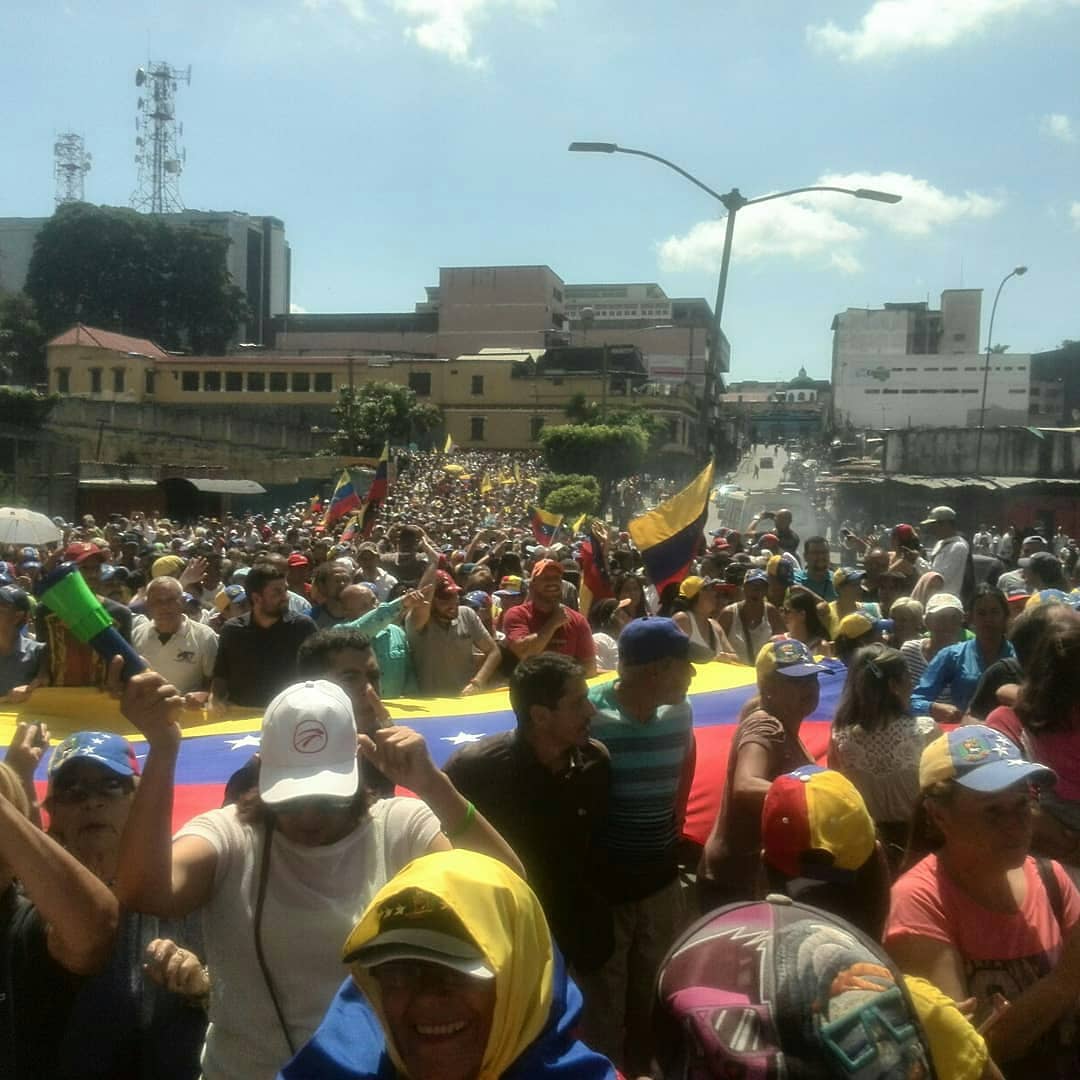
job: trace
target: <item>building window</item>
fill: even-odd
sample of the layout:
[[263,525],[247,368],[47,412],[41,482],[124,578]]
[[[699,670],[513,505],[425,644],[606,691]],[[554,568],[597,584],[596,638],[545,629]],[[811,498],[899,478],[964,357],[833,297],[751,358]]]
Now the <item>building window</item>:
[[181,373],[181,387],[183,392],[197,392],[199,389],[199,375],[197,371],[186,370]]
[[146,369],[144,373],[144,391],[147,396],[154,396],[156,387],[156,372],[151,369]]
[[120,394],[124,393],[125,389],[125,372],[123,368],[117,368],[113,370],[113,393]]
[[471,395],[483,395],[484,391],[484,375],[473,375],[471,378]]
[[408,384],[409,388],[420,397],[430,396],[431,392],[431,374],[428,372],[413,372],[409,374]]
[[287,378],[287,373],[283,372],[271,372],[269,378],[269,390],[273,393],[281,393],[286,392],[288,387]]
[[888,395],[894,395],[900,392],[896,389],[883,389],[881,393]]
[[954,366],[950,367],[947,366],[942,368],[942,372],[954,372],[958,371],[958,368]]
[[314,374],[314,391],[317,393],[331,393],[333,389],[332,380],[332,374],[329,372],[320,372]]
[[901,393],[905,395],[916,394],[918,391],[915,389],[903,389]]
[[878,389],[865,389],[864,393],[868,395],[878,395],[882,392]]
[[470,439],[473,441],[485,441],[485,417],[472,417],[470,421]]
[[966,340],[966,334],[961,332],[952,334],[952,338],[954,342],[958,342]]
[[248,392],[264,392],[266,388],[265,372],[249,372],[247,375],[247,388]]
[[57,393],[66,394],[70,392],[70,369],[66,368],[59,368],[57,371]]
[[541,431],[543,430],[545,423],[544,417],[535,416],[530,419],[530,441],[535,442],[539,440]]
[[222,381],[221,372],[217,371],[205,371],[203,374],[203,387],[204,391],[215,392],[220,392],[222,387]]
[[800,390],[797,394],[797,402],[801,402],[805,401],[805,393]]
[[243,388],[243,373],[236,371],[230,371],[225,373],[225,390],[228,392],[242,392]]
[[306,393],[310,392],[310,374],[306,372],[294,372],[292,375],[292,391],[299,393]]
[[1026,392],[1024,388],[1017,388],[1015,389],[1010,389],[1008,392],[1011,394],[1022,394]]
[[102,392],[102,368],[90,368],[90,393],[99,394]]

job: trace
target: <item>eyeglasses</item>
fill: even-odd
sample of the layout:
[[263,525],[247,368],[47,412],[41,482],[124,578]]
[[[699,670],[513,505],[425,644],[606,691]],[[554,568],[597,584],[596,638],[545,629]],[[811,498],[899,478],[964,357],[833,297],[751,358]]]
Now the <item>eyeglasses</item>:
[[118,799],[134,791],[133,781],[127,778],[113,776],[96,782],[70,783],[55,786],[52,795],[54,801],[67,805],[79,804],[94,799]]

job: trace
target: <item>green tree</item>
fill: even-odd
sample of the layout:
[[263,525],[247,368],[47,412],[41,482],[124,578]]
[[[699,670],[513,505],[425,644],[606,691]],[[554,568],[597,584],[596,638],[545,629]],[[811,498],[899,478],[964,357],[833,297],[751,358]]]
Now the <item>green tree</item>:
[[338,427],[331,437],[331,454],[347,456],[359,455],[374,456],[380,452],[387,441],[408,442],[423,436],[442,424],[442,412],[436,406],[418,402],[415,391],[394,383],[377,381],[350,388],[346,386],[339,388],[337,404],[331,409]]
[[614,484],[618,481],[641,471],[647,459],[649,448],[649,437],[640,425],[634,424],[615,426],[607,424],[573,424],[544,428],[540,437],[547,467],[554,472],[569,473],[588,463],[600,486],[600,509],[607,507]]
[[44,349],[46,336],[37,318],[32,300],[23,293],[13,294],[0,294],[0,378],[21,385],[33,385],[45,382],[47,378]]
[[596,477],[592,474],[562,473],[549,473],[541,474],[538,485],[537,497],[540,504],[546,508],[548,497],[557,489],[570,486],[579,486],[590,490],[599,498],[599,485]]
[[37,234],[24,290],[32,298],[45,334],[57,334],[77,322],[152,339],[169,349],[188,348],[196,352],[222,352],[248,313],[244,292],[231,281],[225,264],[230,240],[192,226],[173,227],[156,217],[125,209],[75,203],[61,206]]
[[574,394],[564,409],[565,414],[571,422],[588,425],[604,425],[618,427],[633,425],[640,427],[647,435],[650,452],[656,452],[668,437],[668,424],[642,404],[627,407],[604,408],[596,402],[588,402],[583,393]]
[[596,514],[599,507],[599,491],[595,486],[567,485],[553,490],[543,504],[545,509],[564,516],[571,520],[582,514]]
[[31,390],[6,386],[0,388],[0,425],[38,428],[42,427],[59,400],[58,395],[43,395]]

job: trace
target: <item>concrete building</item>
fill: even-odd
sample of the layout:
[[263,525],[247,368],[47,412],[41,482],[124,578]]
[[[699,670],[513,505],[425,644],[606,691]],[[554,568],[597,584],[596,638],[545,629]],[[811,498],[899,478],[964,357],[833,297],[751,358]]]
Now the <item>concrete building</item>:
[[[275,217],[250,215],[235,211],[226,212],[186,210],[159,216],[170,226],[197,228],[230,239],[226,265],[233,282],[244,291],[250,311],[250,319],[240,333],[240,340],[264,344],[271,334],[273,317],[289,312],[291,256],[283,222]],[[19,292],[24,286],[37,233],[49,218],[0,218],[0,291]]]
[[738,447],[753,443],[770,443],[791,438],[815,438],[820,435],[828,418],[831,389],[828,380],[813,379],[807,375],[805,368],[800,368],[798,375],[790,381],[767,381],[747,380],[730,383],[721,397],[724,420],[729,429],[729,437]]
[[565,346],[531,350],[489,349],[452,358],[379,355],[329,355],[248,349],[226,356],[185,356],[166,353],[153,343],[79,325],[49,342],[46,351],[50,391],[67,398],[226,413],[239,419],[244,413],[304,417],[313,425],[329,426],[339,387],[382,380],[411,388],[419,399],[441,407],[447,432],[457,445],[509,449],[536,449],[544,425],[566,423],[566,408],[579,395],[589,402],[607,401],[611,406],[643,404],[667,423],[670,438],[660,452],[689,468],[709,453],[708,430],[701,425],[702,399],[691,385],[651,384],[642,352],[635,347]]
[[[927,303],[888,303],[881,309],[849,309],[833,318],[832,403],[834,427],[885,429],[912,426],[961,427],[979,423],[986,354],[980,352],[981,290],[944,290],[940,310],[931,310]],[[986,425],[1027,423],[1029,402],[1030,356],[1007,353],[991,355],[987,381]]]

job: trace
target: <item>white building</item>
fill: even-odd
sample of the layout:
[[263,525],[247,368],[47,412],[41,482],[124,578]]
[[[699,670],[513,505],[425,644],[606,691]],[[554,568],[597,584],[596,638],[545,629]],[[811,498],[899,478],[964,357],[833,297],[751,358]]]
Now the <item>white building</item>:
[[[834,425],[878,429],[917,426],[965,427],[979,424],[986,357],[980,350],[981,290],[944,290],[940,310],[930,310],[927,303],[887,303],[883,309],[850,309],[834,317],[832,373]],[[1005,353],[991,355],[986,387],[986,425],[1026,424],[1029,409],[1030,355]]]

